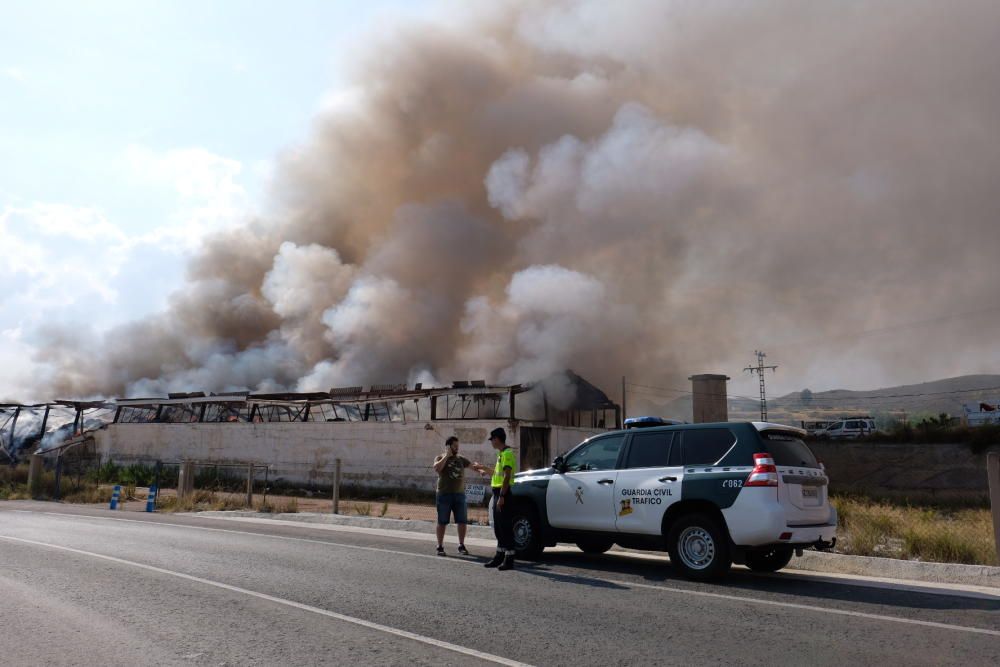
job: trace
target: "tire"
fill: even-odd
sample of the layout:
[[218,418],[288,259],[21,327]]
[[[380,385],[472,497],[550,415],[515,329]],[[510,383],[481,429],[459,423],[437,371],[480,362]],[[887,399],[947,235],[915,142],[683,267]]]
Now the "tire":
[[577,547],[587,554],[602,554],[608,551],[614,544],[613,539],[597,538],[587,538],[580,541],[576,542]]
[[673,523],[668,532],[667,543],[671,564],[679,574],[688,579],[703,581],[721,577],[730,569],[732,563],[728,535],[715,518],[703,513],[695,513],[682,516]]
[[532,507],[521,506],[516,508],[511,519],[514,537],[516,555],[519,558],[532,560],[538,558],[544,549],[540,537],[540,523],[536,513]]
[[745,555],[745,563],[748,568],[755,572],[775,572],[787,566],[793,555],[793,547],[776,546],[760,550],[755,550],[747,551]]

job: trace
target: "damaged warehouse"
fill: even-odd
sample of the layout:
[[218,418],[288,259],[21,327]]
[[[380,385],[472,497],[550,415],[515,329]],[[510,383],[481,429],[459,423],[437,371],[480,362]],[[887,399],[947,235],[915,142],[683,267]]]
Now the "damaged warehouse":
[[[508,442],[517,452],[521,470],[547,466],[553,457],[564,452],[595,433],[621,426],[621,408],[593,385],[573,373],[565,373],[555,401],[544,383],[497,386],[481,381],[458,381],[447,387],[392,385],[336,388],[326,392],[296,393],[173,393],[164,398],[130,398],[103,403],[109,422],[97,428],[87,424],[99,457],[119,464],[192,461],[220,464],[251,463],[267,465],[290,482],[326,485],[335,459],[342,459],[343,483],[361,488],[433,490],[436,477],[430,462],[442,449],[446,436],[457,435],[467,458],[490,463],[495,456],[486,435],[499,425],[508,430]],[[62,440],[80,432],[78,419],[59,441],[45,437],[46,446],[38,447],[39,453],[55,452]]]

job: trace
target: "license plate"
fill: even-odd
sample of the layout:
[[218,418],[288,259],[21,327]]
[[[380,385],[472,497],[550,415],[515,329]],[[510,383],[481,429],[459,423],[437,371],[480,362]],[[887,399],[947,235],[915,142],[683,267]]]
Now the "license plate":
[[814,499],[818,498],[819,493],[819,489],[815,487],[802,487],[802,494],[803,498],[809,498]]

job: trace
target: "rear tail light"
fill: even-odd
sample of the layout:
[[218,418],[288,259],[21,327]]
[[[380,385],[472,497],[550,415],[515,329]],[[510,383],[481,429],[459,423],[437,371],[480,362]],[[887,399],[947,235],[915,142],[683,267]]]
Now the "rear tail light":
[[778,473],[772,455],[768,453],[758,453],[753,455],[754,459],[754,468],[743,485],[749,487],[778,487]]

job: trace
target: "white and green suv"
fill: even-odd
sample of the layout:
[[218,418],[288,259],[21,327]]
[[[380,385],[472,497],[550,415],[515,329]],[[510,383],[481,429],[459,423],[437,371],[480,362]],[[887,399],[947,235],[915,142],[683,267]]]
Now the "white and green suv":
[[828,481],[823,468],[803,441],[804,430],[765,422],[729,422],[630,429],[593,436],[554,461],[551,468],[518,473],[512,488],[515,539],[520,556],[537,557],[545,547],[562,542],[577,544],[584,552],[603,553],[616,543],[625,548],[668,551],[672,565],[687,578],[706,579],[724,574],[735,561],[757,571],[775,572],[788,564],[793,554],[807,548],[826,550],[834,545],[837,516],[827,497]]

